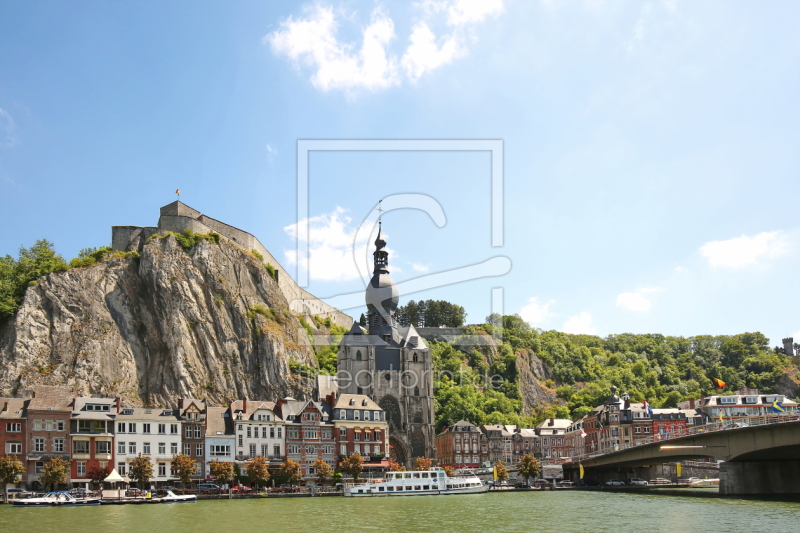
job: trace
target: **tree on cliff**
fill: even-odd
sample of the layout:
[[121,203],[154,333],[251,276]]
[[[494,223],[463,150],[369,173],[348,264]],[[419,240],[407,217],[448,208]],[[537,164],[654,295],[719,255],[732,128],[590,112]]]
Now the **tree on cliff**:
[[52,490],[55,490],[55,485],[62,485],[67,483],[68,472],[70,466],[70,462],[58,456],[56,456],[47,461],[44,465],[40,481],[45,486],[50,485]]
[[533,456],[528,454],[521,457],[517,466],[519,473],[527,482],[529,478],[535,478],[541,475],[541,466],[538,460],[536,460]]
[[0,321],[12,316],[21,305],[27,288],[40,277],[49,273],[68,270],[69,266],[63,258],[53,250],[53,243],[43,239],[38,241],[29,249],[21,247],[19,251],[19,257],[16,261],[10,256],[0,257]]
[[[25,468],[21,461],[12,455],[5,455],[0,460],[0,479],[3,481],[4,485],[10,484],[16,484],[21,480],[21,476],[25,473]],[[6,487],[4,486],[4,497],[7,502],[7,496]]]

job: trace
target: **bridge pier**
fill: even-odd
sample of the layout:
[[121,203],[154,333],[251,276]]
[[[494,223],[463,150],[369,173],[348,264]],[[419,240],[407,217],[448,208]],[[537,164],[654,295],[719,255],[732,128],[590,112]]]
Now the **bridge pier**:
[[720,482],[719,491],[720,495],[791,494],[800,494],[800,461],[785,460],[781,461],[724,462],[720,464]]

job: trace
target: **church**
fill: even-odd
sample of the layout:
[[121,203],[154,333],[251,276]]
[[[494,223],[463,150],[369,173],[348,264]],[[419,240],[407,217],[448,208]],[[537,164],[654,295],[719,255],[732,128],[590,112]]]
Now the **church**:
[[386,242],[381,236],[380,226],[375,245],[373,275],[366,289],[365,297],[368,310],[366,331],[356,322],[343,338],[338,351],[337,370],[339,394],[366,394],[384,410],[389,427],[390,455],[400,464],[409,468],[413,467],[413,460],[420,457],[435,458],[435,447],[433,383],[434,378],[430,350],[425,341],[412,325],[404,326],[398,325],[395,314],[399,303],[399,292],[389,275]]

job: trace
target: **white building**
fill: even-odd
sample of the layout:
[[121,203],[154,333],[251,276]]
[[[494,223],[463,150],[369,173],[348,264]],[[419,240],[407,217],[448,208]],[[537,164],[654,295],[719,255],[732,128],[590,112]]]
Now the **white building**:
[[181,419],[173,409],[143,408],[121,408],[116,418],[116,467],[119,474],[124,476],[130,473],[130,461],[140,455],[150,457],[154,473],[151,484],[164,483],[175,480],[171,470],[171,461],[174,455],[181,453]]
[[235,458],[234,454],[236,447],[235,445],[236,439],[233,426],[233,422],[227,408],[221,407],[207,407],[205,438],[206,460],[204,470],[204,476],[210,479],[210,461],[215,460],[222,462],[233,462]]
[[264,457],[276,465],[281,462],[285,454],[285,439],[284,420],[275,413],[275,402],[255,401],[245,398],[231,403],[229,411],[232,420],[236,443],[235,453],[237,461],[244,463],[255,457]]

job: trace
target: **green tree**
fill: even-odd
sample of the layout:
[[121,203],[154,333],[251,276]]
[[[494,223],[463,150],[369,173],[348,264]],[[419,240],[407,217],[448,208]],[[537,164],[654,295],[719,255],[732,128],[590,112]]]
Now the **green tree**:
[[255,487],[263,487],[270,480],[270,475],[268,470],[269,464],[267,458],[260,456],[258,456],[251,459],[247,464],[248,477],[251,484]]
[[150,480],[154,477],[154,469],[150,457],[139,455],[130,461],[129,475],[130,479],[136,482],[140,489],[145,489]]
[[189,456],[180,453],[173,455],[171,462],[171,468],[174,474],[183,484],[185,489],[186,484],[190,482],[192,476],[197,473],[197,467],[195,461]]
[[509,478],[507,468],[503,465],[502,461],[498,461],[495,466],[497,481],[505,481]]
[[541,475],[542,470],[539,461],[535,459],[532,455],[525,455],[520,458],[518,465],[519,474],[527,481],[531,478],[536,478]]
[[103,481],[110,473],[110,469],[106,466],[107,467],[102,467],[98,465],[93,465],[87,472],[87,476],[96,486],[100,486]]
[[56,456],[45,462],[40,481],[45,486],[50,485],[52,490],[55,490],[55,486],[66,484],[67,482],[70,462],[60,457]]
[[220,484],[228,484],[234,479],[234,472],[233,463],[220,461],[214,458],[209,464],[210,475]]
[[354,453],[339,462],[339,468],[344,472],[352,476],[355,482],[357,482],[359,476],[363,469],[363,457],[358,453]]
[[289,484],[293,485],[298,483],[302,480],[302,476],[300,464],[290,459],[288,459],[282,463],[281,463],[279,472],[282,478]]
[[5,455],[0,460],[0,477],[4,484],[4,496],[7,502],[7,484],[16,484],[21,480],[21,476],[25,473],[25,468],[21,461],[16,456],[10,455]]
[[53,244],[45,239],[37,241],[29,250],[21,246],[17,261],[7,255],[0,259],[0,320],[13,316],[21,304],[28,287],[36,282],[40,277],[50,273],[68,270],[69,267],[63,257],[54,251]]
[[316,469],[318,480],[320,485],[324,485],[325,481],[326,480],[332,477],[333,470],[328,463],[321,459],[317,459],[311,466]]

